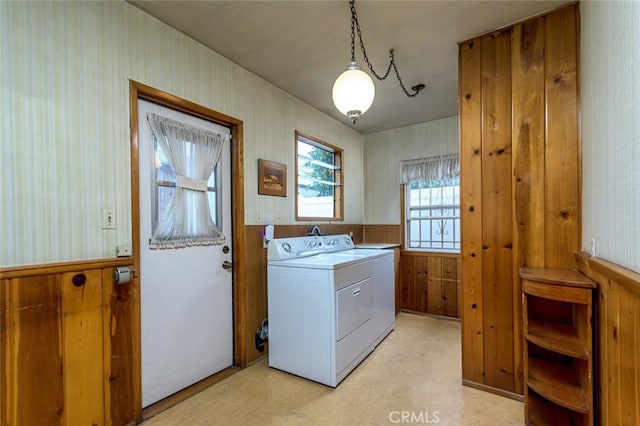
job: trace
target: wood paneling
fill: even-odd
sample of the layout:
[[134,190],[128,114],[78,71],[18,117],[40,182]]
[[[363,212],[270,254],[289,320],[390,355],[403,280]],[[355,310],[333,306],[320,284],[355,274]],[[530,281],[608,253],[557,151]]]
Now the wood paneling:
[[[140,408],[136,406],[135,383],[140,378],[135,376],[135,323],[137,279],[128,284],[114,286],[113,281],[113,266],[118,262],[104,261],[85,262],[18,268],[1,271],[7,278],[0,281],[0,311],[2,326],[0,339],[2,355],[0,359],[2,396],[0,404],[0,425],[58,424],[71,425],[84,424],[107,425],[123,425],[135,423]],[[131,266],[121,261],[118,266]]]
[[394,254],[394,266],[395,270],[394,277],[395,283],[394,287],[395,305],[395,309],[396,315],[402,308],[402,295],[401,272],[401,261],[400,248],[398,247],[393,248]]
[[460,284],[458,277],[458,271],[459,259],[447,258],[442,258],[442,281],[443,303],[443,315],[453,317],[459,317],[458,308],[459,303],[458,296]]
[[[427,268],[426,270],[428,278],[427,287],[427,308],[426,312],[433,313],[439,315],[443,315],[443,296],[442,273],[442,259],[434,257],[427,257]],[[415,258],[416,261],[422,258]]]
[[460,283],[458,279],[458,263],[457,254],[443,254],[402,251],[401,256],[401,281],[399,285],[401,308],[405,310],[454,317],[459,317],[458,310],[460,287]]
[[16,278],[2,280],[2,304],[6,322],[1,339],[3,355],[2,362],[2,407],[0,425],[64,425],[63,375],[62,332],[61,325],[62,319],[61,300],[59,288],[59,279],[57,275],[40,276]]
[[598,284],[598,290],[596,316],[596,345],[597,349],[595,381],[596,385],[597,424],[608,425],[636,425],[640,423],[640,348],[640,274],[598,258],[594,258],[582,253],[576,256],[579,270]]
[[484,375],[483,285],[482,236],[482,122],[481,51],[481,44],[479,38],[459,45],[459,86],[460,158],[461,252],[462,307],[461,311],[462,325],[462,351],[463,355],[462,372],[463,379],[482,384]]
[[571,5],[545,15],[459,44],[460,62],[459,93],[460,123],[462,248],[461,253],[462,290],[463,380],[515,394],[523,393],[522,371],[521,290],[517,269],[522,265],[544,267],[575,267],[571,254],[577,249],[580,229],[579,194],[579,152],[577,104],[577,5]]
[[510,59],[511,41],[510,32],[506,31],[482,39],[482,110],[483,120],[489,120],[483,125],[482,136],[482,218],[483,247],[484,353],[484,380],[485,384],[509,391],[514,391],[513,372],[513,299],[511,201],[511,150]]
[[131,285],[117,285],[113,283],[112,269],[103,269],[102,277],[103,283],[104,363],[104,374],[105,416],[107,425],[122,425],[129,424],[137,418],[140,407],[136,405],[135,382],[141,379],[135,375],[134,368],[136,357],[135,352],[138,346],[135,342],[138,335],[135,331],[136,317],[137,313],[139,280],[134,278]]
[[88,270],[88,271],[68,272],[60,275],[60,286],[63,316],[62,321],[63,338],[62,345],[64,380],[64,390],[65,424],[70,425],[89,424],[104,425],[104,366],[103,347],[102,270]]
[[573,255],[579,248],[580,222],[579,212],[580,190],[580,160],[579,155],[577,73],[578,59],[577,6],[560,10],[545,17],[545,94],[547,119],[546,124],[545,153],[545,266],[557,268],[575,268]]
[[267,306],[267,251],[263,246],[263,240],[264,226],[247,226],[245,232],[245,244],[247,249],[247,253],[252,253],[247,258],[246,268],[247,272],[246,291],[247,295],[252,295],[247,299],[245,307],[246,327],[244,332],[247,357],[247,363],[249,364],[263,357],[266,353],[258,351],[255,346],[255,331],[259,329],[263,320],[268,317]]
[[514,27],[512,35],[512,104],[519,106],[513,109],[512,129],[513,203],[513,258],[514,358],[514,378],[516,392],[522,392],[524,387],[522,358],[518,355],[523,353],[521,289],[519,274],[520,265],[533,266],[544,266],[545,228],[544,215],[540,214],[544,209],[545,197],[544,126],[545,120],[544,97],[544,18],[538,18]]
[[362,242],[379,243],[401,243],[401,225],[363,225],[363,238]]

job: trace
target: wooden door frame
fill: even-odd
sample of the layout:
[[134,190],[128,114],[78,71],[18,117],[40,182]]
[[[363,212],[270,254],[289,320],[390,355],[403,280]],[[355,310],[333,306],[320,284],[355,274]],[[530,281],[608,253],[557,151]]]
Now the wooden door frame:
[[[234,267],[232,271],[233,317],[233,358],[234,366],[246,366],[247,351],[245,333],[246,313],[244,308],[246,297],[246,257],[244,212],[243,153],[243,121],[234,118],[130,79],[129,89],[130,103],[131,192],[132,239],[133,257],[136,271],[140,271],[139,162],[138,119],[138,100],[142,99],[204,119],[231,128],[231,158],[232,240],[233,244],[232,259]],[[134,369],[133,374],[135,407],[142,412],[141,356],[141,330],[140,287],[134,290],[138,296],[135,303],[135,315],[133,321]]]

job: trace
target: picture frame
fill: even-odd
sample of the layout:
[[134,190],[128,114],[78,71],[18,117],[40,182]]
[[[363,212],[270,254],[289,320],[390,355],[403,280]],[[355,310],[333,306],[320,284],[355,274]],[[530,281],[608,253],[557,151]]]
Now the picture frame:
[[286,197],[287,183],[287,176],[286,165],[268,160],[258,159],[258,194],[275,196]]

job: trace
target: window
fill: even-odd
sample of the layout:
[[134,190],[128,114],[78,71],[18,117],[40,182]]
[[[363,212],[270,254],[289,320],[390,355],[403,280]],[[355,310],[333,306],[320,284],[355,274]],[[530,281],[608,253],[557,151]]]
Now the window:
[[[176,184],[176,178],[175,173],[164,153],[154,137],[154,150],[155,154],[154,159],[154,187],[152,193],[152,197],[154,197],[152,222],[154,232],[159,221],[164,215],[167,209],[169,202],[173,196],[174,191]],[[215,225],[221,226],[219,207],[217,203],[219,189],[215,182],[218,180],[219,168],[217,164],[207,183],[207,197],[209,202],[210,214],[212,220]]]
[[146,117],[154,140],[153,195],[153,230],[149,245],[150,249],[174,249],[192,246],[204,246],[224,243],[225,238],[219,226],[216,182],[220,181],[216,169],[221,156],[224,143],[228,141],[228,136],[155,114],[150,112]]
[[296,132],[296,220],[314,219],[343,220],[342,187],[343,175],[342,170],[343,150],[312,137]]
[[405,243],[406,249],[460,251],[460,199],[459,176],[459,157],[455,156],[448,156],[406,161],[401,163],[402,181],[405,188]]

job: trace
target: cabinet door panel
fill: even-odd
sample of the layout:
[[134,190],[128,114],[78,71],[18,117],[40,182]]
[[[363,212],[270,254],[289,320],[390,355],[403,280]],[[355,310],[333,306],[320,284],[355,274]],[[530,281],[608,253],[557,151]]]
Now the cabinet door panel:
[[446,280],[442,279],[443,297],[443,315],[453,317],[457,317],[458,307],[457,299],[458,285],[458,281],[450,280]]

